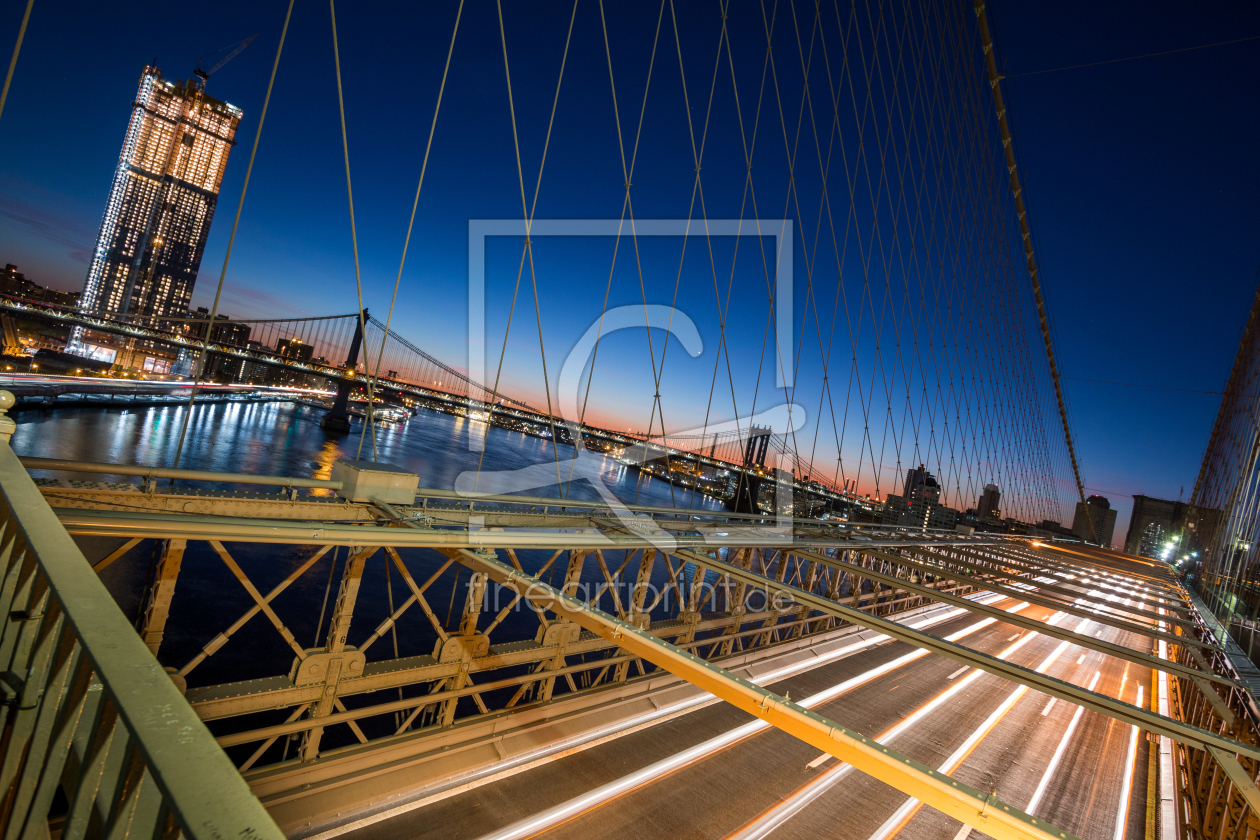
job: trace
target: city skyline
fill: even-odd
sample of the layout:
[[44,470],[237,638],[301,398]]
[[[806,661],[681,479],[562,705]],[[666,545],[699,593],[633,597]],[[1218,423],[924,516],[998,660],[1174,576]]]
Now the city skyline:
[[[1019,81],[1013,106],[1019,120],[1032,123],[1039,129],[1020,133],[1022,164],[1027,172],[1035,223],[1042,246],[1040,256],[1043,261],[1052,319],[1056,330],[1070,404],[1073,411],[1087,493],[1098,492],[1115,500],[1141,493],[1175,500],[1178,488],[1192,486],[1197,463],[1216,405],[1216,398],[1209,395],[1169,392],[1170,399],[1161,402],[1163,419],[1157,423],[1129,406],[1148,393],[1158,398],[1162,392],[1103,385],[1079,380],[1100,379],[1156,384],[1151,379],[1177,369],[1179,363],[1160,357],[1161,365],[1120,367],[1116,375],[1099,375],[1092,363],[1099,353],[1096,346],[1110,347],[1109,358],[1121,357],[1115,350],[1116,336],[1129,335],[1133,329],[1127,322],[1117,323],[1114,331],[1099,331],[1074,317],[1074,307],[1064,302],[1073,296],[1070,274],[1078,274],[1089,259],[1077,247],[1078,260],[1063,262],[1074,250],[1066,244],[1073,239],[1088,240],[1067,232],[1071,226],[1062,213],[1051,212],[1063,202],[1053,179],[1044,176],[1055,169],[1043,162],[1054,134],[1043,129],[1042,121],[1060,105],[1067,91],[1076,91],[1085,82],[1081,74],[1110,73],[1133,85],[1132,79],[1168,72],[1160,62],[1181,61],[1180,68],[1195,68],[1230,59],[1230,49],[1249,49],[1245,46],[1192,53],[1189,58],[1158,59],[1102,70],[1072,71]],[[282,208],[293,208],[292,198],[279,200],[298,183],[300,195],[329,210],[325,215],[345,219],[344,197],[335,176],[338,148],[335,132],[335,101],[324,95],[317,103],[329,132],[320,141],[328,176],[321,181],[322,196],[315,198],[313,186],[291,177],[297,170],[310,170],[311,161],[298,156],[285,162],[281,149],[287,148],[285,120],[292,120],[294,85],[293,66],[305,61],[301,52],[286,56],[277,85],[274,115],[269,120],[268,131],[277,130],[276,136],[264,133],[255,185],[245,207],[238,249],[229,272],[229,283],[221,309],[241,318],[250,315],[251,305],[255,312],[285,310],[321,314],[310,295],[295,294],[296,282],[311,285],[310,266],[315,264],[320,287],[339,291],[330,297],[344,302],[336,311],[353,309],[353,270],[349,263],[348,235],[330,223],[309,227],[306,240],[293,239],[294,227],[276,223],[286,215]],[[370,215],[359,223],[363,234],[361,251],[365,265],[364,293],[378,312],[386,309],[401,233],[394,215],[383,226],[384,216],[370,208],[386,195],[380,191],[381,173],[373,163],[371,138],[360,135],[351,137],[352,164],[356,166],[356,190],[368,197],[360,201]],[[443,238],[462,239],[457,212],[454,223],[431,216],[420,231],[403,289],[417,289],[458,313],[460,304],[458,295],[441,291],[457,285],[462,272],[457,263],[433,264],[428,255],[441,253],[432,243]],[[4,259],[19,264],[35,281],[70,287],[64,267],[73,263],[66,255],[74,250],[73,225],[54,224],[55,228],[19,244],[10,236],[0,235],[0,246],[15,252]],[[46,196],[41,204],[23,203],[31,194],[29,184],[17,183],[18,189],[6,189],[9,218],[18,215],[29,225],[39,226],[39,212],[58,214],[74,206],[69,218],[88,218],[91,195],[100,196],[100,176],[82,178],[75,190]],[[269,36],[264,37],[211,82],[211,89],[235,102],[243,102],[247,113],[257,113],[260,80],[270,59],[263,44]],[[398,314],[400,330],[413,335],[424,335],[433,341],[434,353],[460,367],[464,360],[457,354],[463,340],[460,334],[461,318],[435,319],[425,314],[425,307],[405,299]],[[1205,337],[1192,375],[1204,380],[1173,380],[1194,391],[1216,390],[1227,372],[1236,325],[1222,323],[1222,328]],[[1005,37],[1003,44],[1013,71],[1016,51],[1031,70],[1072,63],[1044,51],[1037,53],[1034,43],[1023,41],[1028,26],[1038,15],[999,8],[993,11]],[[209,304],[206,288],[213,286],[228,228],[222,223],[213,229],[194,304]],[[453,89],[485,100],[502,78],[460,62],[462,57],[457,49],[452,79],[462,70],[463,87]],[[301,50],[304,36],[327,74],[326,33],[318,31],[323,21],[302,21],[295,18],[292,50]],[[215,22],[226,43],[231,27],[274,31],[276,23],[237,9]],[[320,242],[338,243],[334,262],[341,267],[334,274],[327,271],[328,260],[311,261],[282,256],[297,247],[311,254],[310,245]],[[1178,318],[1228,320],[1230,313],[1207,306],[1205,301],[1178,301]],[[1218,274],[1221,298],[1245,299],[1249,294],[1250,276],[1239,277],[1236,271]],[[93,133],[92,147],[109,146],[104,138],[118,133],[117,105],[110,112],[102,107],[97,119],[101,127]],[[34,72],[23,66],[16,81],[5,119],[21,119],[23,105],[22,72]],[[1125,437],[1119,447],[1099,445],[1113,437],[1110,433],[1118,420],[1137,424],[1142,433]],[[347,91],[362,91],[367,83],[366,68],[347,63]],[[572,287],[590,284],[589,268],[581,259],[569,258]],[[1161,452],[1172,439],[1184,444],[1175,458],[1149,458],[1145,464],[1133,454]],[[243,172],[239,163],[229,168],[224,190],[234,201]],[[432,176],[435,194],[447,195],[454,184],[443,184],[441,170]],[[1123,284],[1097,284],[1090,284],[1090,292],[1114,295]],[[898,466],[884,465],[889,474],[904,470],[923,456],[911,454]],[[1220,251],[1211,257],[1219,264],[1239,263],[1237,257]],[[1109,48],[1126,54],[1144,51],[1123,42]],[[427,123],[427,104],[417,105],[416,125]],[[503,217],[511,219],[510,189],[506,200],[499,200]],[[37,17],[28,36],[35,45],[41,35]],[[547,342],[563,348],[565,336],[548,333]],[[356,108],[371,107],[371,102],[355,104],[354,97],[347,95],[352,117]],[[0,172],[8,187],[14,186],[15,173],[11,170]],[[532,401],[544,397],[541,386],[527,389]],[[1025,98],[1041,95],[1046,102],[1025,107]],[[1151,301],[1130,301],[1135,312],[1152,305]],[[380,234],[382,226],[396,231],[392,243]],[[415,187],[399,183],[395,200]],[[325,258],[330,245],[316,244],[314,252]],[[646,428],[647,406],[638,407],[644,419],[634,425]],[[656,291],[666,297],[672,284],[665,281]],[[412,143],[406,159],[415,164],[416,144]],[[539,98],[550,95],[550,87],[540,82]],[[1226,212],[1228,204],[1216,209],[1206,207],[1207,215]],[[894,491],[892,482],[880,485],[881,495]],[[1236,299],[1233,306],[1217,305],[1223,310],[1242,311]],[[1092,45],[1087,41],[1074,44],[1073,49],[1088,50]],[[164,56],[157,63],[175,67],[176,62]],[[429,64],[437,63],[445,51],[439,48]],[[1170,273],[1165,270],[1165,288],[1172,289]],[[522,347],[538,338],[526,335],[521,339]],[[116,90],[121,86],[116,78],[105,83]],[[473,173],[473,177],[485,185],[487,176]],[[188,53],[207,49],[201,45],[188,47]],[[287,82],[289,105],[281,95]],[[187,36],[165,42],[188,43]],[[242,128],[252,135],[253,125],[248,122]],[[1122,518],[1116,530],[1123,531],[1127,520]],[[359,148],[368,149],[362,158],[355,155]],[[635,387],[650,386],[650,381],[638,381]],[[439,46],[442,35],[434,35],[434,46]],[[669,260],[663,255],[657,257],[663,265]],[[501,256],[510,261],[509,248]],[[625,340],[631,342],[642,344],[642,338]],[[1196,434],[1202,442],[1188,442]],[[98,147],[95,154],[98,159],[104,154]],[[432,102],[419,95],[417,102]],[[391,270],[389,253],[395,253]],[[1214,377],[1208,373],[1214,367],[1218,370]],[[1148,36],[1159,31],[1142,30]],[[14,143],[12,135],[3,142]],[[1074,335],[1078,341],[1064,340]],[[1098,108],[1087,113],[1098,115]],[[355,26],[353,18],[346,25]],[[631,302],[637,295],[627,295]]]

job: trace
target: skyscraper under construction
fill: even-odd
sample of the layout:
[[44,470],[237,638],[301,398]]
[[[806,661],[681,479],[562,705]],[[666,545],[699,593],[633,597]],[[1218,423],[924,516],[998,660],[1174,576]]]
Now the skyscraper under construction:
[[[208,96],[196,79],[176,83],[163,78],[160,69],[148,65],[144,68],[80,303],[80,309],[100,313],[187,317],[191,295],[205,246],[228,156],[242,112],[236,107]],[[81,336],[76,336],[74,352],[90,353]]]

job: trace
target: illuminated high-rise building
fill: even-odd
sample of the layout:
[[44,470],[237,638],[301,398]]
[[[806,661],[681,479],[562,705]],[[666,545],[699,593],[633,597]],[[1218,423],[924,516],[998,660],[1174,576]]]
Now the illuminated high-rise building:
[[977,513],[981,519],[995,521],[1000,518],[1000,490],[996,484],[986,484],[978,502]]
[[1110,548],[1118,512],[1110,508],[1109,500],[1097,494],[1091,496],[1083,502],[1077,502],[1072,530],[1078,537],[1088,542]]
[[929,507],[937,504],[939,500],[941,489],[935,477],[921,463],[917,468],[908,470],[903,492],[903,496],[907,503],[923,502]]
[[[158,67],[144,67],[81,299],[79,309],[101,313],[187,317],[189,304],[210,227],[226,163],[242,113],[240,109],[210,97],[198,81],[175,82],[164,79]],[[82,337],[76,335],[73,350],[87,352]]]

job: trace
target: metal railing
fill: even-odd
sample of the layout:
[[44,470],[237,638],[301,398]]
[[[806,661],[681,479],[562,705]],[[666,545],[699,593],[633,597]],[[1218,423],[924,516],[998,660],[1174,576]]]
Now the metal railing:
[[[650,689],[667,671],[737,705],[749,697],[731,686],[727,670],[780,647],[828,644],[849,625],[888,636],[1122,721],[1160,738],[1156,783],[1166,838],[1201,825],[1197,838],[1226,836],[1250,817],[1260,746],[1252,729],[1236,729],[1239,676],[1212,669],[1220,642],[1208,636],[1163,570],[1146,561],[1080,546],[1049,548],[1037,542],[938,535],[938,539],[853,539],[849,525],[811,522],[783,543],[753,520],[720,525],[687,519],[732,517],[727,512],[636,507],[634,511],[679,519],[668,549],[602,515],[604,503],[517,496],[462,497],[449,491],[421,490],[410,507],[373,500],[375,516],[357,518],[341,506],[337,522],[284,498],[251,497],[243,510],[235,493],[170,488],[169,493],[128,495],[125,510],[95,494],[121,492],[85,485],[40,488],[73,534],[124,537],[127,541],[96,564],[101,569],[148,540],[157,542],[141,639],[183,680],[230,642],[247,658],[277,631],[297,657],[272,660],[272,677],[192,686],[186,696],[287,830],[307,832],[423,790],[436,797],[450,780],[446,763],[412,773],[429,753],[467,746],[459,772],[482,781],[496,778],[505,752],[479,753],[468,746],[561,707],[577,711]],[[1043,676],[887,620],[890,615],[936,603],[957,607],[1158,671],[1148,708]],[[217,556],[246,591],[215,622],[170,612],[176,585],[187,587],[207,570],[182,559],[197,540],[200,557]],[[1132,649],[962,597],[975,590],[1010,597],[1147,638]],[[274,556],[249,544],[293,546],[287,577],[268,590],[254,570],[274,568]],[[1144,593],[1137,605],[1068,584],[1079,577],[1129,581],[1118,591]],[[180,477],[206,481],[293,479],[188,471]],[[162,646],[169,621],[181,622],[194,644]],[[900,788],[918,798],[934,775],[921,767]],[[25,467],[75,471],[80,462],[22,458]],[[818,747],[803,717],[774,723]],[[147,468],[97,464],[90,471],[152,477]],[[1208,804],[1179,823],[1191,787]],[[470,528],[450,511],[474,512],[497,524]],[[758,689],[757,709],[789,704]],[[974,805],[966,795],[939,802],[954,810]]]
[[[1256,785],[1260,762],[1248,756],[1232,756],[1193,748],[1176,742],[1168,745],[1173,800],[1165,818],[1171,817],[1166,835],[1196,840],[1221,837],[1255,838],[1260,835],[1260,825],[1254,815],[1260,802],[1260,792]],[[1203,601],[1191,589],[1186,593],[1198,625],[1189,636],[1218,643],[1221,647],[1200,655],[1198,666],[1234,680],[1235,686],[1208,686],[1177,675],[1168,676],[1169,702],[1174,716],[1201,729],[1225,733],[1245,744],[1260,744],[1260,671]],[[1173,658],[1189,665],[1196,663],[1188,647],[1178,646],[1170,652]]]
[[[902,542],[914,539],[931,544],[979,544],[1023,541],[1027,536],[995,532],[982,532],[977,535],[962,535],[951,529],[803,517],[793,517],[731,512],[723,509],[693,508],[623,503],[616,508],[602,500],[456,491],[421,487],[416,490],[413,513],[444,513],[454,510],[470,513],[509,509],[517,513],[593,515],[608,514],[620,509],[672,522],[772,524],[777,525],[806,526],[818,531],[862,538],[868,535],[882,536]],[[324,479],[222,472],[196,469],[179,469],[20,455],[19,460],[27,470],[103,475],[141,477],[145,491],[157,490],[156,479],[173,479],[223,484],[239,484],[280,487],[291,495],[296,488],[339,491],[345,488],[343,482]],[[1047,542],[1068,542],[1061,539],[1047,537]]]
[[2,415],[13,403],[13,395],[0,391],[0,832],[5,838],[100,837],[281,838],[282,834],[107,591],[9,447],[12,421]]

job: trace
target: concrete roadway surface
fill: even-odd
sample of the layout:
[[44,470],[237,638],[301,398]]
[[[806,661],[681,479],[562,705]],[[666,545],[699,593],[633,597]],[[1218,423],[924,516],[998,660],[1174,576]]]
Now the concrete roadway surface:
[[[984,836],[932,809],[917,807],[907,796],[776,729],[765,727],[711,749],[696,746],[755,721],[727,704],[717,704],[343,835],[358,840],[557,838],[818,838],[975,840]],[[769,686],[800,702],[847,681],[857,684],[812,708],[980,789],[996,791],[1003,800],[1026,810],[1041,786],[1032,814],[1086,840],[1144,838],[1148,741],[1131,726],[941,657],[915,654],[917,647],[890,641]],[[928,628],[934,636],[951,636],[973,648],[1122,699],[1150,707],[1151,670],[1006,624],[965,614]],[[1057,625],[1140,650],[1151,650],[1149,639],[1060,613]],[[1019,613],[1042,621],[1054,618],[1054,610],[1024,605]],[[674,765],[665,774],[644,768],[672,759]],[[1019,606],[1013,598],[990,601],[1004,610]],[[620,781],[619,790],[599,791]],[[560,815],[546,812],[567,805]]]

